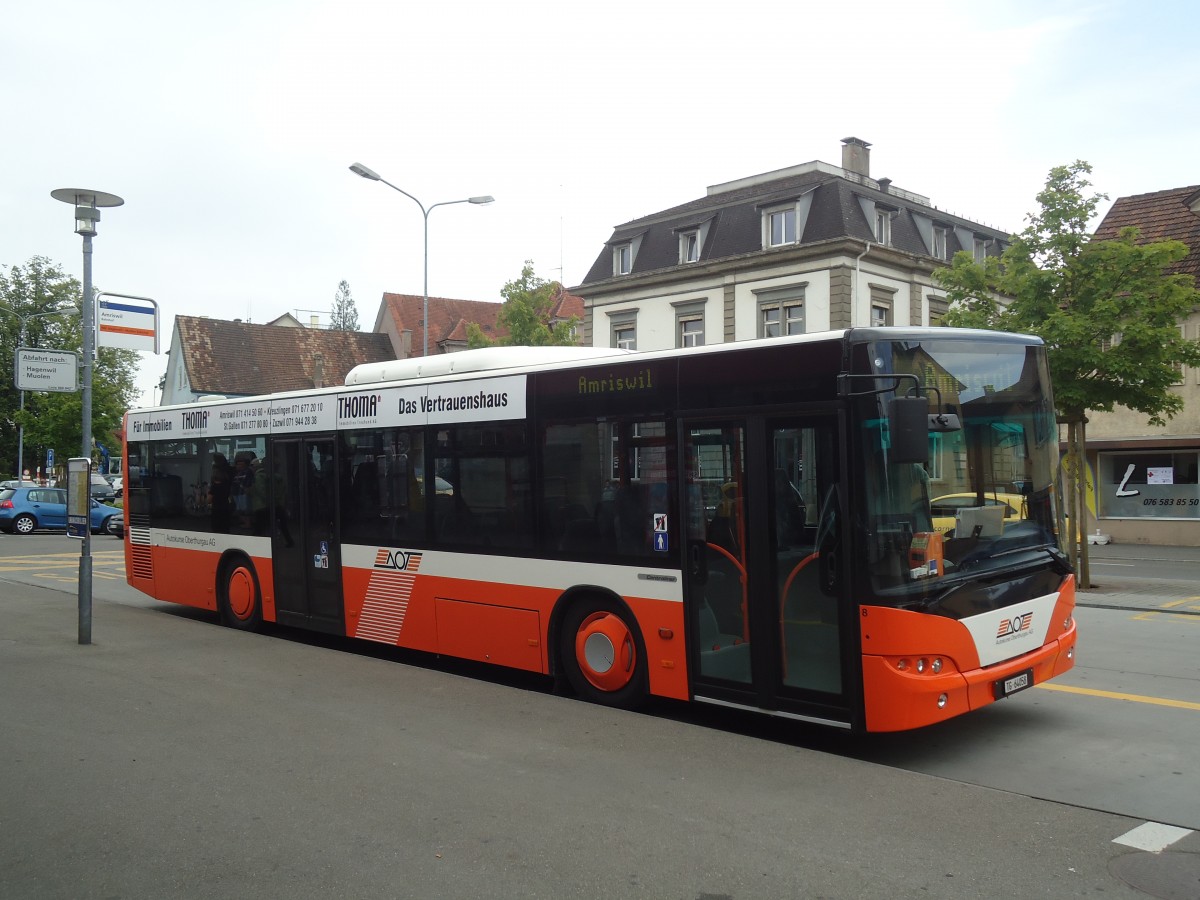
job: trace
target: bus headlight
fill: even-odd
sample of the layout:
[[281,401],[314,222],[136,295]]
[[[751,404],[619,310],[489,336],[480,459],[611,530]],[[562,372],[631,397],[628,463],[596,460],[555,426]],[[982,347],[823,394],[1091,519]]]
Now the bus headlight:
[[948,695],[944,693],[939,695],[937,701],[937,705],[939,709],[944,709],[948,702]]
[[939,658],[935,658],[932,663],[931,669],[934,674],[937,674],[941,672],[943,665],[943,661]]

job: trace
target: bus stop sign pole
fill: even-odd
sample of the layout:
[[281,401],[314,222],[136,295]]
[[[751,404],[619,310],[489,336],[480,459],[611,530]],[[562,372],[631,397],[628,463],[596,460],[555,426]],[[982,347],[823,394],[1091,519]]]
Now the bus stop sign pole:
[[90,523],[91,513],[90,483],[91,479],[91,459],[87,457],[70,458],[68,462],[67,529],[68,537],[82,539],[78,584],[78,644],[91,644],[92,620],[92,558],[90,553],[91,533]]

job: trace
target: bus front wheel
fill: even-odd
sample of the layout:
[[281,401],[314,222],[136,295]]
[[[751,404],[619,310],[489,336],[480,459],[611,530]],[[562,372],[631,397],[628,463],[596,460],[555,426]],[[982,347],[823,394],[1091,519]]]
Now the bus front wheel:
[[629,708],[637,706],[646,696],[646,669],[645,654],[639,634],[628,613],[618,608],[616,604],[597,599],[576,602],[564,618],[561,636],[561,656],[567,678],[577,695],[587,700],[605,705]]
[[220,569],[218,601],[222,620],[226,625],[240,630],[253,631],[258,630],[262,623],[261,591],[253,564],[245,556],[228,560]]

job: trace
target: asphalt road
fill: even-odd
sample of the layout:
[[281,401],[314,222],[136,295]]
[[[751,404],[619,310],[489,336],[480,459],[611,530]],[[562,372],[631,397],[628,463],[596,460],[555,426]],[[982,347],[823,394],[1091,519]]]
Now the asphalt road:
[[[1081,659],[1067,686],[1099,693],[1035,690],[935,730],[863,740],[680,704],[656,703],[647,714],[611,711],[554,695],[543,680],[282,629],[251,636],[219,627],[211,616],[145,599],[123,584],[115,539],[96,540],[93,645],[76,644],[75,591],[78,545],[53,536],[0,539],[0,897],[27,897],[737,897],[1134,897],[1197,896],[1200,883],[1200,839],[1138,805],[1160,792],[1196,798],[1195,709],[1108,696],[1159,697],[1171,683],[1181,704],[1200,699],[1185,673],[1194,639],[1181,614],[1157,611],[1165,595],[1133,595],[1146,609],[1081,608]],[[1108,808],[1079,793],[1089,782],[1112,783],[1112,763],[1141,735],[1142,749],[1121,760]],[[1160,672],[1179,664],[1184,676]]]

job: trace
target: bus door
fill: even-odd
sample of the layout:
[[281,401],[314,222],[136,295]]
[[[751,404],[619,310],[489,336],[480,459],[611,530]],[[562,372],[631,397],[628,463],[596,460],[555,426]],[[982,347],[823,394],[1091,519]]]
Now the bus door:
[[848,721],[844,666],[849,654],[844,641],[845,612],[837,594],[840,525],[837,520],[839,460],[835,417],[775,420],[753,417],[734,421],[690,421],[682,423],[685,519],[687,531],[687,591],[694,693],[699,698],[769,709],[826,721]]
[[272,536],[276,606],[279,622],[334,633],[344,633],[342,587],[339,547],[334,525],[338,485],[334,451],[336,440],[331,436],[272,438],[270,454],[274,501],[274,525]]

